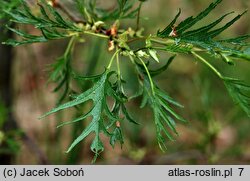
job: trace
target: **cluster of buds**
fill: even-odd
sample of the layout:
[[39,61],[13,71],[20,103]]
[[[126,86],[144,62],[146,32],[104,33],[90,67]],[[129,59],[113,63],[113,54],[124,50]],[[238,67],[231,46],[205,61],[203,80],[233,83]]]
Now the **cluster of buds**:
[[115,49],[115,43],[113,39],[113,38],[117,37],[118,30],[117,25],[117,23],[114,23],[110,29],[106,31],[106,36],[107,34],[110,38],[108,45],[108,50],[111,51]]

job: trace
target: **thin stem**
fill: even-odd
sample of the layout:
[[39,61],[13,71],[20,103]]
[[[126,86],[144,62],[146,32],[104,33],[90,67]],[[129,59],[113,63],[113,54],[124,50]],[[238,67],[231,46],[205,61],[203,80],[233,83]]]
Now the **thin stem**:
[[124,93],[124,90],[122,84],[122,77],[121,73],[120,64],[119,54],[116,54],[117,68],[118,77],[119,81],[118,81],[120,85],[119,86],[121,90],[122,93]]
[[[151,38],[150,40],[155,43],[163,45],[171,45],[176,44],[175,40],[171,39],[170,39],[163,41],[155,38]],[[194,51],[207,51],[205,50],[200,48],[194,47],[191,49]],[[163,50],[167,50],[163,48],[165,47],[153,47],[156,49]]]
[[111,59],[107,68],[108,69],[110,69],[113,62],[116,56],[120,51],[119,49],[117,50],[116,51],[113,55]]
[[65,56],[67,56],[70,52],[72,48],[76,37],[74,36],[72,36],[69,42],[65,52],[64,55]]
[[121,74],[120,67],[119,56],[120,55],[116,54],[116,59],[117,67],[118,79],[121,79]]
[[155,43],[162,44],[163,45],[167,45],[175,43],[175,40],[171,39],[168,39],[163,41],[152,37],[150,40]]
[[143,60],[139,57],[138,58],[141,62],[147,74],[149,79],[152,92],[153,95],[155,95],[154,86],[154,84],[148,69],[146,65]]
[[224,79],[223,75],[211,64],[205,59],[199,55],[197,54],[193,51],[191,53],[200,60],[214,72],[215,72],[215,73],[219,78]]
[[129,54],[129,57],[132,63],[135,65],[135,62],[132,56],[132,55]]
[[106,38],[104,39],[109,39],[109,36],[102,34],[92,32],[88,31],[84,31],[84,34],[92,35],[97,37]]
[[148,38],[144,37],[136,37],[131,39],[130,39],[125,42],[128,44],[136,41],[145,40]]

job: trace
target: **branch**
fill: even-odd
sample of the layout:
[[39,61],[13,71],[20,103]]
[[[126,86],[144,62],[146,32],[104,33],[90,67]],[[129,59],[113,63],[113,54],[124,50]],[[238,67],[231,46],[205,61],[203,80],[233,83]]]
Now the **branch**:
[[[64,5],[64,4],[57,0],[52,0],[51,3],[52,1],[52,5],[54,8],[58,8],[59,9],[67,15],[70,19],[76,23],[81,23],[85,25],[86,24],[88,23],[84,20],[80,19],[76,17],[72,14],[68,10]],[[40,7],[39,3],[38,4]]]

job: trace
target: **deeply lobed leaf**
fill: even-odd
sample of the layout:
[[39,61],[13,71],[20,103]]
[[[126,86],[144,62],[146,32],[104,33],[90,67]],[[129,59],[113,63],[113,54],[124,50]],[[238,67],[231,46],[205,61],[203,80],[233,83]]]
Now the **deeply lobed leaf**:
[[236,104],[237,104],[244,110],[246,114],[250,117],[250,86],[245,84],[245,83],[240,80],[236,79],[229,78],[225,78],[224,81],[224,83],[230,95]]
[[[26,33],[19,30],[8,27],[7,28],[23,38],[21,41],[13,40],[8,40],[5,44],[13,45],[16,46],[24,44],[40,42],[45,42],[49,40],[58,39],[64,38],[69,36],[68,31],[78,32],[82,31],[78,27],[74,25],[74,23],[69,20],[67,20],[64,18],[53,8],[46,2],[43,0],[39,3],[38,4],[40,8],[40,13],[41,17],[40,17],[36,15],[32,14],[32,11],[26,3],[26,2],[22,0],[21,2],[23,9],[19,8],[10,12],[6,10],[4,11],[11,17],[12,21],[13,21],[19,24],[28,24],[32,25],[36,28],[41,30],[41,36],[38,36],[30,35]],[[60,29],[60,31],[57,30]]]
[[[114,86],[109,82],[109,78],[115,73],[106,71],[100,75],[86,78],[95,82],[94,86],[81,94],[76,96],[72,96],[73,100],[66,103],[62,104],[48,112],[44,115],[39,118],[43,118],[49,115],[57,112],[63,110],[83,104],[89,101],[93,101],[93,106],[90,111],[83,115],[71,121],[65,122],[59,125],[58,127],[78,122],[84,120],[89,117],[92,117],[91,121],[89,124],[70,146],[66,152],[70,152],[72,149],[89,135],[93,133],[96,135],[91,145],[91,149],[95,154],[94,161],[100,153],[104,150],[103,144],[100,138],[100,134],[103,133],[110,137],[110,142],[113,147],[116,141],[118,141],[123,145],[123,138],[120,126],[117,126],[117,121],[121,121],[119,113],[121,109],[127,119],[131,122],[135,123],[127,111],[124,102],[123,96],[119,94],[114,90]],[[111,96],[115,101],[116,108],[110,111],[106,98],[107,96]],[[104,114],[108,118],[108,122],[106,126]],[[116,126],[112,132],[109,131],[112,126]],[[77,77],[81,79],[85,79],[85,77]]]
[[[249,38],[249,36],[242,36],[237,38],[225,40],[215,40],[214,38],[219,35],[242,17],[246,12],[246,11],[238,15],[223,26],[219,28],[212,30],[210,30],[217,25],[227,16],[234,12],[227,13],[208,25],[192,30],[188,30],[191,28],[198,22],[204,19],[218,4],[222,2],[222,0],[218,0],[208,6],[209,7],[204,10],[195,17],[189,17],[177,25],[174,25],[180,15],[180,10],[171,23],[163,30],[157,32],[157,36],[161,38],[166,38],[175,39],[177,45],[184,44],[190,45],[204,49],[209,53],[215,54],[218,52],[223,53],[221,52],[226,52],[227,56],[240,57],[249,60],[249,58],[242,50],[238,50],[233,47],[235,44],[243,46],[248,45],[243,41]],[[172,48],[166,47],[165,51],[173,51]],[[176,52],[180,52],[180,47],[176,46]],[[190,50],[185,50],[188,52],[192,52],[191,48]]]
[[[152,90],[152,85],[146,72],[144,71],[142,66],[138,65],[140,72],[142,72],[143,79],[138,81],[141,81],[143,91],[142,92],[142,96],[143,96],[141,104],[141,108],[145,107],[147,104],[151,107],[153,112],[155,125],[156,127],[156,131],[158,143],[160,147],[163,151],[167,149],[166,148],[165,144],[166,138],[173,141],[174,139],[172,135],[173,133],[177,135],[175,119],[183,122],[187,121],[180,116],[171,108],[170,104],[182,108],[183,106],[181,105],[163,91],[159,88],[157,87],[155,83],[153,83],[153,88]],[[172,61],[174,57],[171,57],[169,61]]]

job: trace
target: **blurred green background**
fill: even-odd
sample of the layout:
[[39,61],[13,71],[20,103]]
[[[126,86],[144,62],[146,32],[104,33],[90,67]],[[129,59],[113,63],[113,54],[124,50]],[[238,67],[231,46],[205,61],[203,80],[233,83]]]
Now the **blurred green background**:
[[[167,142],[168,149],[166,153],[162,153],[157,143],[154,124],[152,120],[150,109],[139,110],[140,98],[133,101],[127,105],[132,115],[140,124],[139,126],[127,125],[123,132],[125,136],[125,143],[122,149],[117,145],[114,150],[110,145],[108,138],[103,138],[105,145],[105,150],[97,161],[97,164],[246,164],[250,163],[250,120],[239,107],[235,106],[220,80],[209,70],[187,55],[179,55],[174,61],[166,73],[156,77],[158,85],[186,107],[178,112],[190,122],[186,124],[178,124],[177,128],[179,135],[174,142]],[[89,149],[91,141],[89,137],[77,147],[83,147],[78,155],[64,153],[70,143],[73,132],[70,125],[56,130],[57,120],[69,120],[72,114],[66,111],[58,115],[47,118],[43,120],[38,120],[39,116],[53,107],[56,103],[57,95],[52,92],[54,85],[46,83],[48,76],[48,65],[54,62],[56,58],[62,55],[67,45],[68,40],[60,40],[47,43],[21,46],[14,49],[15,59],[12,66],[13,107],[9,108],[3,107],[0,101],[0,129],[8,111],[12,111],[15,119],[21,128],[18,132],[24,131],[30,139],[25,142],[19,134],[12,139],[16,156],[13,160],[13,164],[39,164],[43,158],[45,163],[56,164],[90,164],[94,154]],[[177,12],[178,8],[182,9],[181,19],[197,14],[211,3],[210,1],[194,0],[149,0],[142,7],[141,25],[144,29],[144,34],[155,34],[158,29],[162,29],[170,22]],[[73,64],[79,72],[85,73],[91,68],[94,72],[99,73],[103,71],[103,67],[108,63],[111,53],[107,53],[107,41],[98,38],[86,37],[85,43],[78,43],[74,56]],[[232,75],[245,81],[250,84],[249,62],[237,61],[235,66],[228,66],[224,63],[207,56],[225,75]],[[224,0],[203,23],[205,24],[226,13],[232,11],[239,13],[250,7],[250,0]],[[250,34],[249,12],[243,18],[222,34],[223,38],[246,34]],[[129,82],[126,88],[131,94],[137,90],[136,79],[131,66],[125,58],[122,62],[122,72],[125,79]],[[135,20],[127,20],[121,23],[122,28],[135,27]],[[37,33],[32,27],[22,27],[31,33]],[[162,60],[167,59],[169,55],[159,54]],[[2,137],[2,132],[0,132],[0,146]],[[94,60],[97,65],[91,65]],[[3,153],[0,147],[0,154]]]

